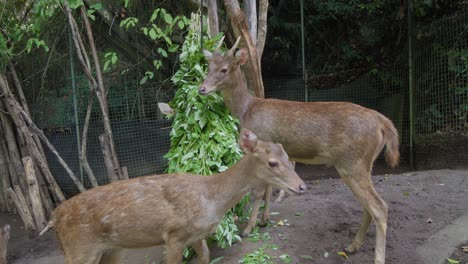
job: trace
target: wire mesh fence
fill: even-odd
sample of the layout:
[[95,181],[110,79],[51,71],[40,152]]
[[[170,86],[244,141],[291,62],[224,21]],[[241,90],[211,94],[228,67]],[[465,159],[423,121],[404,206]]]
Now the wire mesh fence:
[[[468,13],[466,9],[455,14],[441,19],[416,31],[414,54],[414,140],[416,164],[419,168],[439,168],[468,163],[468,23]],[[109,112],[117,153],[121,166],[126,166],[131,177],[164,172],[166,168],[166,161],[163,157],[168,151],[170,144],[169,134],[171,130],[171,122],[165,119],[157,108],[157,102],[167,102],[172,99],[174,91],[169,82],[151,82],[140,84],[142,74],[139,68],[123,71],[117,70],[105,75],[105,83],[108,89]],[[304,82],[302,76],[291,76],[278,79],[264,79],[265,97],[298,101],[348,101],[379,111],[391,119],[400,133],[402,157],[403,161],[408,160],[410,138],[409,99],[408,50],[402,50],[400,57],[391,65],[371,71],[362,72],[350,81],[342,82],[338,85],[325,86],[322,79],[314,79]],[[72,78],[55,76],[46,83],[26,83],[35,91],[42,90],[37,88],[46,85],[50,88],[33,103],[32,114],[35,122],[40,126],[76,175],[80,175],[86,186],[90,188],[90,184],[80,168],[79,153],[78,149],[89,96],[89,86],[85,77],[80,75],[75,78],[77,93],[73,93],[71,86]],[[102,117],[95,101],[89,127],[87,157],[100,185],[108,181],[98,138],[103,132]],[[70,195],[77,193],[75,186],[52,155],[47,153],[50,167],[63,191]],[[69,57],[63,56],[53,67],[70,67]],[[76,96],[77,106],[76,111],[73,105],[73,96]],[[63,74],[69,74],[65,69]]]
[[416,150],[415,155],[421,165],[428,167],[442,167],[452,163],[468,164],[468,125],[467,120],[468,106],[468,13],[466,9],[455,14],[441,19],[428,26],[421,28],[417,33],[416,38],[414,59],[415,63],[415,142]]

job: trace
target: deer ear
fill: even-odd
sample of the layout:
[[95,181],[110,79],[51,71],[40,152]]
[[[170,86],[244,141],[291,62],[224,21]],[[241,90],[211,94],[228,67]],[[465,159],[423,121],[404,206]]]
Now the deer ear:
[[241,48],[243,49],[238,50],[235,55],[236,63],[240,65],[244,65],[248,60],[248,52],[246,48]]
[[240,145],[242,150],[246,153],[254,153],[257,145],[257,136],[251,131],[247,129],[242,129],[240,136]]
[[210,60],[212,57],[212,53],[210,51],[206,50],[203,49],[203,53],[206,59],[206,60]]

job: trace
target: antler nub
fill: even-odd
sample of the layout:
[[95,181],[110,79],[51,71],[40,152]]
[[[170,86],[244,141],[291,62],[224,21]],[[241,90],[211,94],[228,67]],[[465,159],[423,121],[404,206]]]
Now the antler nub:
[[237,39],[237,40],[233,46],[227,53],[228,54],[231,56],[234,54],[234,50],[235,51],[237,47],[240,42],[241,37],[239,36]]
[[219,52],[221,46],[222,46],[225,36],[223,36],[220,40],[217,46],[216,45],[216,50],[215,48],[214,52]]

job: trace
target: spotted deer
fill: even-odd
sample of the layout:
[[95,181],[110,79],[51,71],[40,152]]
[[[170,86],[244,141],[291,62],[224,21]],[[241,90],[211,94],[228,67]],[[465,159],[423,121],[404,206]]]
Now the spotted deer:
[[[248,59],[247,49],[241,49],[235,52],[240,40],[239,37],[233,47],[223,54],[219,50],[222,40],[213,53],[204,49],[203,53],[209,64],[209,71],[204,81],[199,88],[199,93],[204,96],[219,90],[232,114],[240,120],[240,127],[250,129],[262,140],[281,143],[292,161],[308,164],[324,164],[335,167],[342,179],[352,191],[363,208],[363,213],[361,225],[354,240],[346,249],[350,253],[354,252],[360,248],[372,219],[376,222],[376,230],[375,264],[381,264],[385,262],[385,255],[388,206],[375,190],[371,180],[371,171],[374,161],[382,150],[386,146],[385,154],[387,163],[392,167],[396,166],[399,161],[399,143],[397,130],[389,119],[376,111],[349,102],[301,102],[282,100],[256,98],[249,94],[240,66],[245,64]],[[254,207],[249,224],[243,233],[250,233],[255,223],[258,209]],[[257,188],[255,206],[258,207],[264,191]],[[262,222],[267,222],[269,215],[266,209],[263,216]],[[266,208],[269,206],[270,199],[266,199]]]
[[288,157],[281,144],[259,141],[254,133],[244,128],[240,136],[240,145],[245,155],[235,165],[223,172],[209,176],[201,176],[182,173],[163,175],[155,175],[114,182],[107,185],[94,188],[78,195],[66,201],[54,210],[52,220],[47,227],[55,227],[59,242],[64,252],[66,264],[119,263],[119,252],[124,248],[137,248],[161,245],[165,244],[167,248],[166,260],[168,264],[178,264],[182,262],[183,251],[186,246],[192,246],[196,252],[199,264],[209,264],[209,251],[204,238],[214,232],[223,215],[231,208],[248,192],[256,186],[267,183],[287,191],[288,193],[301,194],[306,190],[306,186],[296,173],[289,162]]

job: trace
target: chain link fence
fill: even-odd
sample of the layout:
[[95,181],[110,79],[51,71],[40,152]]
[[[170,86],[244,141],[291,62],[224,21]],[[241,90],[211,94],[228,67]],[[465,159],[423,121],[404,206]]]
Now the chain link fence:
[[[468,104],[468,13],[466,9],[434,22],[428,26],[416,30],[414,53],[414,113],[409,113],[408,49],[404,50],[394,64],[372,71],[360,72],[358,76],[349,81],[330,87],[322,85],[323,81],[312,76],[305,85],[302,76],[291,76],[278,79],[264,79],[266,97],[298,101],[348,101],[379,111],[391,119],[400,133],[402,161],[409,161],[410,130],[409,115],[414,114],[414,153],[417,168],[436,168],[451,167],[468,163],[468,125],[467,120]],[[121,166],[126,166],[131,177],[164,172],[166,168],[166,160],[162,157],[169,151],[171,122],[165,119],[157,108],[157,103],[171,101],[174,91],[169,81],[140,83],[142,72],[138,67],[128,70],[115,70],[106,74],[104,82],[108,89],[109,112],[117,153]],[[61,68],[65,76],[51,76],[45,84],[31,81],[24,83],[33,90],[48,93],[37,96],[32,108],[32,114],[36,123],[40,126],[76,175],[80,176],[88,188],[90,184],[80,168],[79,153],[78,149],[89,96],[89,86],[84,76],[75,76],[76,92],[72,90],[72,77],[69,72],[70,65],[69,56],[62,56],[49,67]],[[98,137],[103,133],[102,119],[97,102],[95,101],[89,127],[87,157],[100,185],[108,182]],[[79,192],[51,153],[47,153],[50,169],[65,193],[72,195]],[[39,62],[32,62],[31,68],[40,67]],[[38,89],[46,84],[49,89]],[[73,101],[76,97],[76,110]]]

